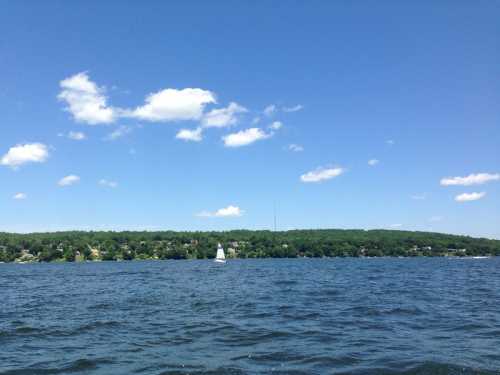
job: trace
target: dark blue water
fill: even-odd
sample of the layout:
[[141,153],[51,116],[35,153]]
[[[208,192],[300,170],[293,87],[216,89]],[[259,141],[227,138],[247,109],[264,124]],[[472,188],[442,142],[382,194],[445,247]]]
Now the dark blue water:
[[500,259],[379,259],[234,260],[222,266],[207,261],[177,261],[59,264],[0,264],[0,374],[359,374],[500,374]]

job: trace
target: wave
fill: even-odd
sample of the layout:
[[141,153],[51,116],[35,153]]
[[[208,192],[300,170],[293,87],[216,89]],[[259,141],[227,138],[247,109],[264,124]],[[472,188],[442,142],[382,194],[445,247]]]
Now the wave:
[[298,281],[294,280],[277,280],[279,281],[275,281],[273,284],[277,286],[288,286],[297,285],[298,283]]
[[96,369],[99,365],[104,364],[111,364],[115,362],[111,359],[107,358],[93,359],[84,359],[82,358],[69,363],[60,367],[54,367],[50,368],[42,367],[38,364],[26,368],[7,370],[0,373],[0,375],[34,375],[63,374],[81,372]]
[[96,321],[94,322],[88,323],[75,328],[63,329],[57,326],[51,327],[35,327],[26,325],[22,325],[9,330],[0,330],[0,340],[4,339],[20,337],[42,338],[73,336],[103,328],[116,328],[122,325],[121,323],[116,321]]
[[431,362],[425,362],[406,366],[400,366],[404,368],[397,369],[391,368],[369,368],[357,371],[341,372],[337,373],[337,375],[499,375],[500,371],[461,366],[447,363]]
[[227,367],[220,367],[215,369],[207,370],[201,370],[197,371],[187,370],[168,370],[160,373],[159,375],[244,375],[247,373],[239,368]]
[[284,331],[261,329],[251,331],[251,330],[238,329],[227,333],[223,335],[218,335],[212,339],[222,344],[234,345],[239,347],[256,345],[277,340],[282,340],[291,338],[296,335],[289,332]]
[[81,326],[74,330],[75,334],[92,331],[97,329],[106,328],[116,328],[122,325],[121,324],[121,323],[117,321],[109,320],[111,321],[95,321]]

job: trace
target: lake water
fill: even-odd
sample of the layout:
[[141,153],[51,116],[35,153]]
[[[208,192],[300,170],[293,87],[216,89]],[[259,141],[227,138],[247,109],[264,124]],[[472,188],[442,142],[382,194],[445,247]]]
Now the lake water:
[[235,260],[221,266],[208,261],[105,262],[69,264],[0,264],[0,374],[326,374],[500,374],[500,259],[457,259],[429,258],[407,259],[375,258],[371,259],[345,259]]

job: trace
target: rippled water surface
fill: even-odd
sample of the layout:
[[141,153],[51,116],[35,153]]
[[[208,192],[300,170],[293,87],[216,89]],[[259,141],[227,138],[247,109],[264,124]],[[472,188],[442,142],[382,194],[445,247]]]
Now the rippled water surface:
[[379,259],[233,260],[222,266],[209,261],[177,261],[58,264],[0,264],[0,374],[266,374],[500,374],[500,259]]

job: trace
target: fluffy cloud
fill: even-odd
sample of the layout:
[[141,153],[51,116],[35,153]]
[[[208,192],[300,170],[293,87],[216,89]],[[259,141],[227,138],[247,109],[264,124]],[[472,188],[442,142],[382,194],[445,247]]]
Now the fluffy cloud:
[[203,211],[197,214],[196,216],[201,217],[238,217],[243,215],[244,211],[242,210],[237,206],[230,205],[226,207],[219,209],[215,212]]
[[269,124],[269,128],[273,130],[277,130],[281,129],[283,125],[282,122],[278,121],[274,121],[270,126]]
[[2,165],[9,166],[13,168],[16,168],[26,163],[40,163],[44,162],[48,159],[49,155],[48,148],[46,145],[39,143],[33,143],[29,144],[20,144],[10,148],[8,152],[1,158],[0,163]]
[[199,127],[195,129],[180,129],[176,135],[176,138],[179,139],[186,141],[190,141],[199,142],[202,140],[202,129],[203,128]]
[[16,193],[12,198],[16,200],[23,200],[27,198],[27,195],[25,193],[19,192],[20,193]]
[[284,107],[282,108],[283,112],[294,112],[299,111],[303,109],[303,106],[299,104],[291,107]]
[[[129,117],[156,122],[162,122],[188,120],[198,120],[202,118],[204,109],[207,104],[216,103],[215,95],[209,91],[198,88],[173,89],[169,88],[150,94],[146,97],[144,105],[131,109],[121,109],[108,106],[104,87],[99,87],[95,82],[91,81],[87,73],[83,72],[67,78],[60,82],[61,91],[58,96],[59,100],[67,104],[66,110],[70,112],[76,121],[83,122],[91,125],[112,123],[119,117]],[[246,110],[235,103],[231,103],[227,108],[221,109],[222,113],[212,113],[213,117],[211,121],[215,123],[223,121],[224,111],[235,112]]]
[[295,152],[300,152],[304,150],[303,146],[296,144],[290,144],[288,147],[289,150]]
[[111,188],[115,188],[119,185],[118,184],[117,182],[104,179],[100,179],[98,183],[99,185]]
[[478,185],[486,183],[490,181],[500,180],[500,174],[479,173],[477,174],[471,174],[467,176],[463,177],[449,177],[441,179],[440,184],[443,186],[461,185],[462,186]]
[[132,127],[123,125],[123,126],[118,127],[117,129],[110,133],[106,136],[105,140],[110,140],[112,141],[120,138],[132,132]]
[[68,138],[74,140],[81,141],[79,140],[84,140],[86,139],[86,135],[82,132],[76,132],[70,131],[68,134]]
[[144,105],[139,107],[132,111],[125,111],[124,115],[144,120],[156,122],[181,121],[184,120],[198,120],[202,117],[205,106],[211,103],[216,103],[215,95],[209,91],[204,90],[197,88],[186,88],[181,90],[173,89],[165,89],[147,96]]
[[244,130],[224,136],[222,138],[226,147],[238,147],[248,145],[253,143],[259,140],[262,140],[270,137],[274,134],[268,133],[259,128],[250,128],[245,130]]
[[300,176],[301,181],[306,183],[319,182],[337,177],[344,173],[344,169],[339,167],[333,168],[326,168],[320,167],[312,171],[306,173]]
[[82,72],[65,79],[60,82],[61,91],[57,98],[67,103],[66,110],[71,113],[76,121],[86,123],[91,125],[112,123],[115,119],[116,115],[115,110],[107,105],[107,99],[104,94],[106,89],[99,87],[89,79],[87,73]]
[[238,120],[237,115],[243,113],[248,112],[247,109],[232,101],[226,108],[214,109],[204,115],[202,121],[202,125],[205,127],[217,127],[217,128],[230,126],[236,124]]
[[277,111],[277,107],[274,105],[268,105],[263,111],[263,113],[267,116],[271,116]]
[[487,194],[484,192],[475,192],[471,193],[465,193],[458,195],[455,197],[455,201],[460,202],[474,201],[482,198]]
[[58,185],[63,187],[73,185],[79,182],[80,181],[80,177],[75,175],[69,175],[62,178],[58,181]]
[[373,166],[377,165],[378,163],[379,165],[379,160],[375,159],[371,159],[368,161],[368,165]]

